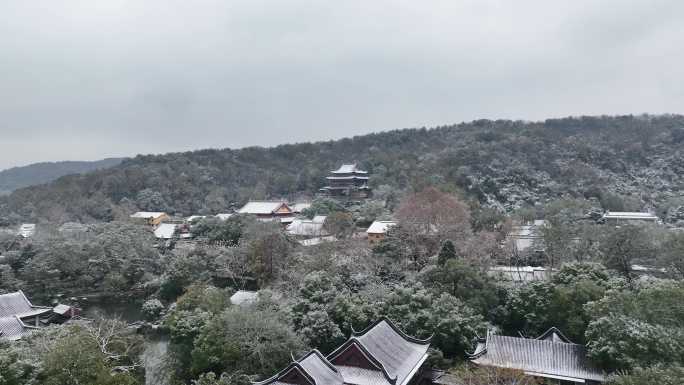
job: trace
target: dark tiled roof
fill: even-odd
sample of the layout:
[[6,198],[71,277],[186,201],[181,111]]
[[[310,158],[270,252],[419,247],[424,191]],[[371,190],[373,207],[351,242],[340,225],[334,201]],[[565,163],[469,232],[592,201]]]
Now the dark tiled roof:
[[0,340],[5,339],[12,340],[16,340],[21,338],[26,332],[23,322],[17,317],[11,316],[9,317],[0,317]]
[[384,318],[379,321],[362,332],[358,333],[356,337],[370,353],[373,357],[381,363],[390,376],[395,377],[397,385],[402,384],[417,365],[421,364],[425,357],[429,346],[429,340],[419,340],[407,335],[397,328],[392,322]]
[[301,359],[299,361],[300,364],[314,380],[317,385],[338,384],[343,384],[344,382],[342,377],[338,370],[319,352],[317,350],[313,350]]
[[34,310],[32,305],[30,302],[21,291],[5,294],[0,295],[0,317],[6,317],[24,313],[28,313]]
[[28,327],[22,321],[22,319],[39,316],[52,311],[52,309],[47,307],[33,306],[22,291],[5,294],[0,295],[0,338],[13,340],[19,338],[28,332]]
[[[326,358],[317,349],[310,352],[300,359],[294,361],[286,368],[271,378],[254,384],[261,385],[279,385],[292,380],[293,371],[302,376],[313,385],[341,385],[345,384],[362,385],[403,385],[412,379],[427,357],[427,350],[429,346],[429,340],[419,340],[406,335],[387,319],[383,318],[365,330],[352,336],[347,342],[338,348]],[[361,354],[369,362],[369,367],[349,366],[347,362],[334,365],[330,362],[349,349],[356,349],[357,354]]]
[[473,362],[480,365],[516,369],[524,371],[529,374],[537,375],[543,377],[551,377],[555,376],[596,381],[604,381],[605,377],[602,372],[591,366],[586,357],[586,348],[581,345],[563,342],[553,342],[552,340],[520,338],[488,334],[486,342],[479,345],[472,357]]
[[274,376],[263,381],[255,383],[261,385],[276,385],[286,383],[282,380],[293,370],[297,370],[313,385],[343,385],[344,382],[340,373],[321,353],[316,350],[312,350],[300,359],[292,363],[286,368]]

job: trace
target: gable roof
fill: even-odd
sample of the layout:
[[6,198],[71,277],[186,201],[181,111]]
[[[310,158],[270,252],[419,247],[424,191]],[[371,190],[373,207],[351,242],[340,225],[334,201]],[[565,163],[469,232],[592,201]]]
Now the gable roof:
[[160,217],[166,215],[166,213],[162,212],[148,212],[140,211],[130,215],[131,218],[152,219]]
[[402,385],[411,380],[427,357],[427,352],[431,339],[421,340],[407,335],[402,331],[388,318],[383,317],[361,332],[357,332],[344,344],[328,356],[331,361],[346,350],[352,344],[358,343],[363,352],[367,354],[371,360],[377,363],[389,382],[398,385]]
[[274,376],[263,381],[254,383],[259,385],[274,384],[279,384],[288,383],[285,379],[294,371],[301,375],[312,385],[343,385],[344,381],[337,368],[330,363],[319,351],[314,349],[298,360],[295,360],[283,370]]
[[28,313],[35,309],[34,307],[22,291],[16,291],[18,292],[4,294],[0,295],[0,317],[5,317]]
[[637,220],[650,220],[657,221],[659,218],[655,215],[651,213],[647,212],[614,212],[608,211],[603,215],[603,219],[614,219]]
[[173,236],[177,228],[177,224],[167,223],[163,223],[159,225],[158,225],[154,232],[155,237],[159,239],[169,239],[173,238]]
[[307,236],[319,236],[326,232],[323,229],[326,216],[315,216],[313,220],[306,219],[296,218],[288,225],[286,229],[288,233],[292,235]]
[[258,214],[262,215],[273,214],[283,206],[287,207],[291,211],[289,207],[285,202],[279,201],[250,201],[237,211],[238,213],[249,214]]
[[20,339],[26,332],[26,328],[32,328],[24,324],[21,318],[34,317],[53,311],[50,307],[33,306],[21,290],[16,292],[10,293],[0,295],[0,338],[12,340]]
[[[365,385],[405,385],[412,380],[426,359],[430,340],[421,340],[408,336],[400,330],[387,318],[382,318],[363,331],[352,335],[344,344],[325,357],[318,350],[312,350],[299,360],[295,360],[286,368],[271,378],[254,384],[259,385],[279,385],[292,382],[292,374],[299,374],[312,385],[340,385],[344,384]],[[363,365],[333,364],[334,360],[350,349],[358,349],[353,353],[362,355]]]
[[555,327],[552,327],[535,339],[540,340],[545,340],[555,342],[573,343],[566,337],[560,330]]
[[485,342],[479,343],[475,352],[471,357],[471,361],[479,365],[521,370],[530,375],[549,378],[563,379],[568,381],[583,382],[583,380],[604,381],[605,377],[603,373],[591,365],[587,359],[586,348],[582,345],[544,339],[531,339],[496,335],[488,333]]
[[398,223],[397,222],[391,221],[374,221],[367,230],[366,232],[369,233],[378,233],[383,234],[387,232],[390,227],[394,226]]

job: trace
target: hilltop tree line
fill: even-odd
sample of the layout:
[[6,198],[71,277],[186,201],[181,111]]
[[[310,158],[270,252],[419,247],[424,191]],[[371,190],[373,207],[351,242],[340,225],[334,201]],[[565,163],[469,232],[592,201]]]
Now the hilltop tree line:
[[673,221],[684,220],[684,204],[680,193],[683,185],[684,165],[681,145],[684,141],[684,117],[675,115],[654,116],[582,117],[530,122],[502,120],[483,120],[442,127],[398,130],[326,142],[283,145],[272,148],[253,147],[236,150],[208,150],[160,155],[140,155],[115,167],[83,175],[66,176],[46,185],[21,189],[0,200],[0,225],[14,224],[21,221],[92,222],[122,219],[134,210],[163,211],[185,215],[226,212],[250,199],[311,197],[325,184],[325,175],[343,163],[356,162],[371,175],[370,183],[375,192],[391,200],[393,194],[418,190],[430,185],[451,191],[458,191],[486,206],[508,211],[564,197],[592,198],[599,201],[605,210],[627,210],[656,209],[662,217]]

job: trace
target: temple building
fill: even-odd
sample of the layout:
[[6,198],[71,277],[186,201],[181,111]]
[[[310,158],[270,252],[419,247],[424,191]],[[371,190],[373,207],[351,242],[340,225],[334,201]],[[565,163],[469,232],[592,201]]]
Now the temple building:
[[332,197],[360,199],[369,198],[371,191],[367,184],[369,179],[367,171],[363,171],[357,168],[356,164],[344,164],[337,170],[331,171],[330,175],[326,177],[327,185],[320,190],[323,193]]
[[286,202],[278,201],[250,201],[236,212],[240,214],[247,214],[256,216],[257,220],[262,221],[279,221],[285,225],[291,223],[294,219],[295,214],[293,210]]
[[591,365],[588,360],[585,346],[573,343],[556,328],[552,328],[536,338],[529,338],[502,336],[488,332],[486,339],[479,341],[475,351],[470,357],[471,361],[477,365],[520,370],[530,376],[542,378],[557,384],[568,385],[579,383],[595,384],[603,382],[607,379],[604,373]]
[[257,385],[279,385],[286,384],[309,385],[341,385],[345,384],[366,385],[417,385],[424,379],[425,363],[430,340],[421,340],[408,336],[400,330],[388,319],[383,318],[361,332],[356,332],[342,345],[326,356],[314,349],[293,362],[273,377],[254,384]]

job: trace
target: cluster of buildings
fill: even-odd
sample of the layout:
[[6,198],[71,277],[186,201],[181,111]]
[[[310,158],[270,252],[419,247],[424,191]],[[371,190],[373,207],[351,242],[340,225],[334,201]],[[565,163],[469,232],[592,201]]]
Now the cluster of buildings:
[[317,350],[313,350],[299,358],[292,361],[289,365],[273,376],[263,381],[255,383],[255,385],[280,385],[287,384],[310,385],[342,385],[347,384],[402,385],[427,383],[424,376],[427,368],[426,362],[430,340],[421,340],[407,335],[388,319],[383,318],[363,331],[354,333],[348,340],[327,356]]
[[62,323],[81,314],[78,308],[60,304],[54,307],[36,306],[32,304],[22,291],[18,291],[0,295],[0,340],[8,340],[12,341],[20,339],[32,331],[54,323]]
[[[431,368],[427,361],[431,339],[419,339],[406,334],[387,318],[382,318],[361,332],[353,332],[347,341],[327,355],[315,349],[292,361],[289,365],[268,379],[255,383],[255,385],[282,385],[286,384],[309,385],[427,385],[432,384],[465,385],[443,371]],[[588,362],[585,346],[572,343],[557,329],[553,328],[536,338],[510,337],[490,333],[478,343],[475,352],[468,357],[473,364],[480,366],[518,370],[529,376],[536,377],[550,383],[565,385],[582,383],[587,384],[597,384],[606,381],[606,375]]]

